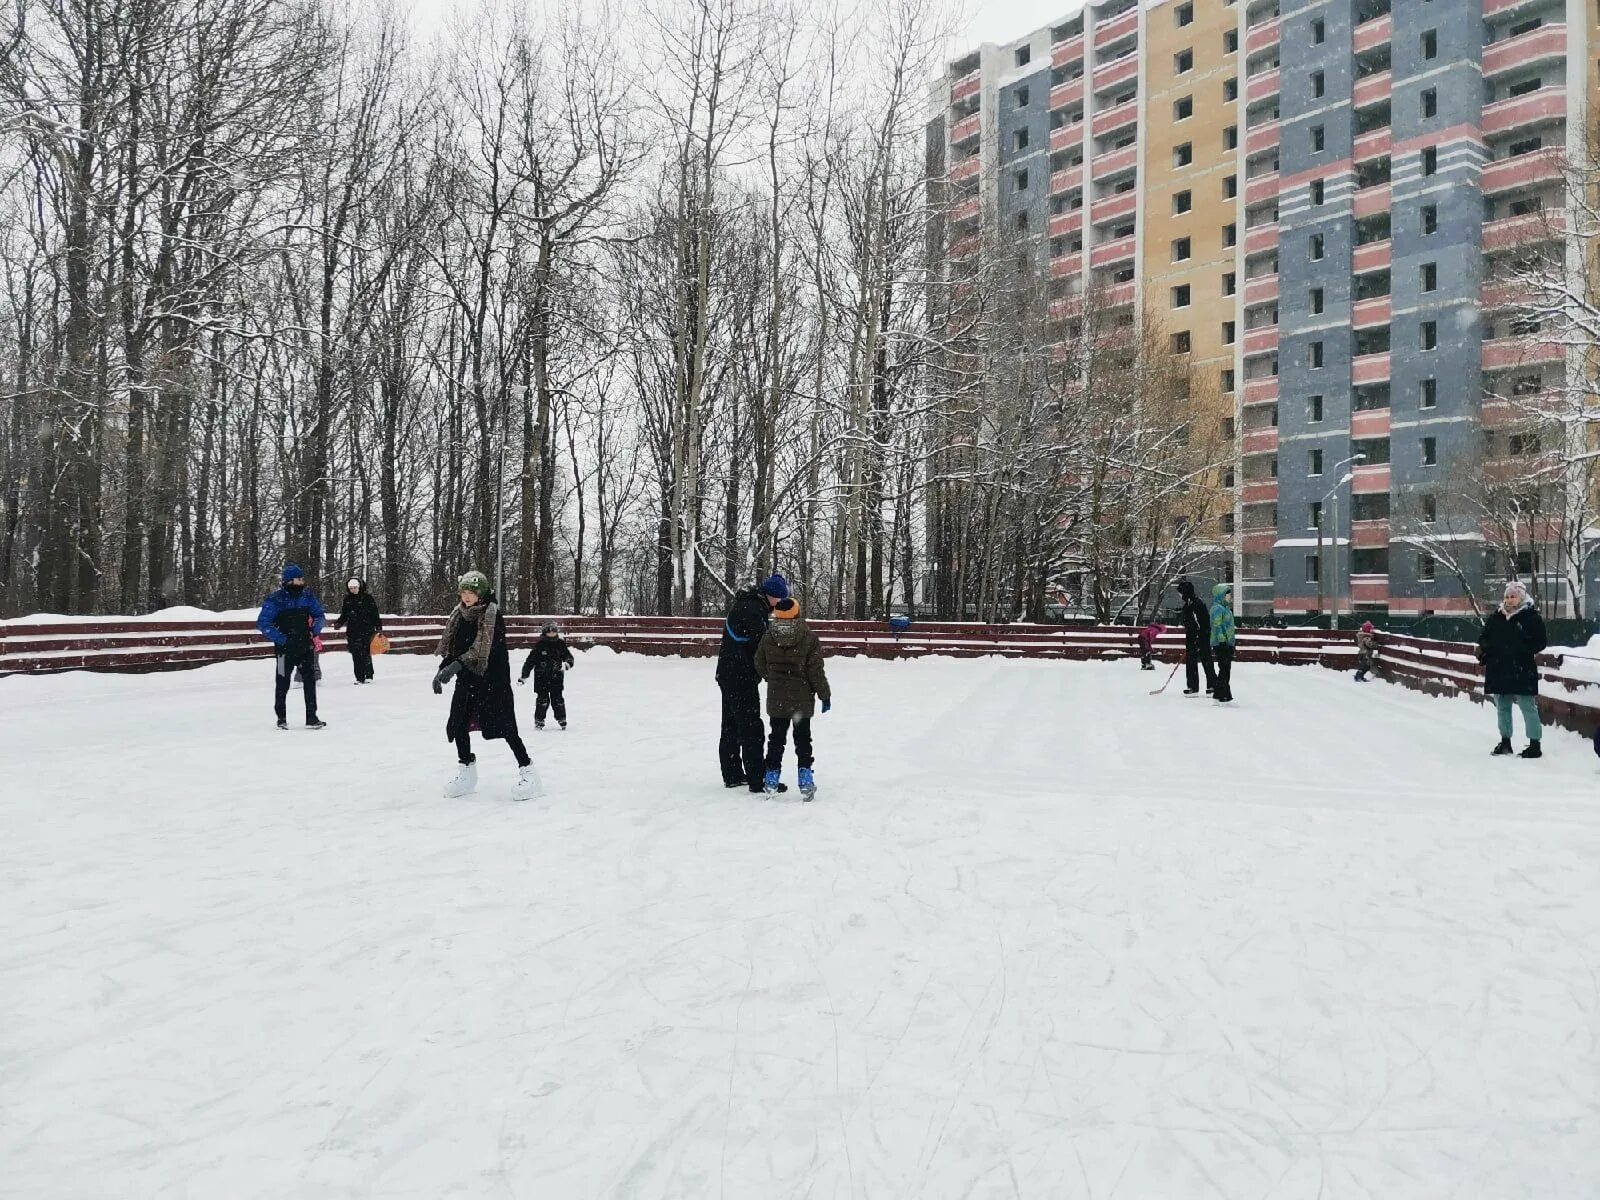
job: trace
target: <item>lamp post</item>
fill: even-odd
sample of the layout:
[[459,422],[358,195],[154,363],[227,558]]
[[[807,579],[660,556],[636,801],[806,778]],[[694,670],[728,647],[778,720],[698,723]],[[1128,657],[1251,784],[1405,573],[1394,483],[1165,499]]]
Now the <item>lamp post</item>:
[[[1353,480],[1353,472],[1346,471],[1322,498],[1322,504],[1332,501],[1334,600],[1334,613],[1330,628],[1336,624],[1340,611],[1340,603],[1338,590],[1339,544],[1338,494],[1340,489]],[[1323,523],[1319,514],[1317,533],[1318,593],[1318,616],[1324,612],[1323,585],[1325,573],[1322,568]],[[1357,453],[1334,465],[1335,472],[1353,463],[1365,461],[1365,454]]]

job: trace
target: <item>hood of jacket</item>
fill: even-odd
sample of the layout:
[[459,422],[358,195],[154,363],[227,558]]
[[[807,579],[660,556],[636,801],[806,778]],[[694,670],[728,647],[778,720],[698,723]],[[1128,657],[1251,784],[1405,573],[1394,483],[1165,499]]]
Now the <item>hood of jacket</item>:
[[1211,595],[1213,605],[1226,605],[1225,598],[1232,589],[1232,584],[1220,583],[1213,587]]

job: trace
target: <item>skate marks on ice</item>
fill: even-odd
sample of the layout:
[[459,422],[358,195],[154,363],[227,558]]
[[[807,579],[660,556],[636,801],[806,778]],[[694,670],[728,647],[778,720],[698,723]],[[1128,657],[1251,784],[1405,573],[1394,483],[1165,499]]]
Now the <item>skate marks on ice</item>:
[[[329,706],[327,740],[277,740],[256,673],[240,665],[164,677],[0,681],[22,794],[0,809],[7,860],[0,891],[15,928],[0,975],[0,1192],[202,1196],[1443,1196],[1592,1196],[1597,1100],[1594,866],[1593,759],[1579,738],[1561,738],[1511,794],[1486,757],[1484,712],[1396,692],[1383,708],[1332,673],[1240,671],[1238,713],[1151,696],[1132,664],[830,663],[853,715],[816,719],[825,802],[789,809],[721,788],[715,776],[715,691],[704,664],[594,656],[572,701],[582,734],[531,742],[548,794],[532,805],[504,803],[515,773],[503,746],[480,747],[481,791],[457,802],[437,798],[453,760],[421,663],[390,662],[376,684]],[[62,704],[97,737],[63,748]]]

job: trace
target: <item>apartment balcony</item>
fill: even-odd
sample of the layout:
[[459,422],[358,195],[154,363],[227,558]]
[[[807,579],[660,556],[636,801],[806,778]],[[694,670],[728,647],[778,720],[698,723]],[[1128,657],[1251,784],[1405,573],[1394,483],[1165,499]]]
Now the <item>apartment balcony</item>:
[[1353,356],[1351,374],[1352,384],[1356,386],[1387,382],[1391,376],[1391,355],[1387,352]]
[[1276,402],[1279,397],[1279,377],[1274,375],[1246,381],[1243,386],[1242,405],[1247,406]]
[[1093,75],[1094,90],[1097,94],[1105,90],[1138,79],[1140,56],[1136,53],[1130,53],[1094,70]]
[[1281,122],[1271,121],[1249,130],[1246,135],[1245,145],[1247,155],[1253,155],[1270,149],[1280,144],[1281,136]]
[[1483,0],[1482,5],[1483,17],[1487,19],[1509,14],[1526,7],[1531,7],[1538,0]]
[[1487,313],[1502,312],[1518,307],[1528,302],[1532,298],[1527,286],[1514,282],[1491,283],[1484,285],[1480,300],[1480,308]]
[[960,145],[979,136],[981,132],[982,113],[975,113],[951,126],[949,142],[953,146]]
[[1280,276],[1275,273],[1245,281],[1243,299],[1246,307],[1275,300],[1280,296]]
[[1241,538],[1243,553],[1252,554],[1270,554],[1274,551],[1277,535],[1275,529],[1263,531],[1246,531]]
[[1558,87],[1547,87],[1525,95],[1509,98],[1485,106],[1482,111],[1481,130],[1485,137],[1508,133],[1527,126],[1565,120],[1567,109],[1566,89]]
[[982,166],[981,155],[975,154],[954,164],[949,170],[948,177],[952,183],[961,182],[975,178],[980,174]]
[[1279,496],[1279,487],[1276,479],[1262,482],[1245,482],[1241,489],[1241,502],[1246,505],[1276,502]]
[[1355,411],[1351,415],[1351,437],[1360,439],[1386,437],[1391,434],[1391,410],[1387,408]]
[[1507,337],[1485,340],[1482,345],[1481,362],[1483,371],[1503,371],[1536,365],[1559,364],[1565,361],[1565,347],[1560,343],[1533,337]]
[[1084,255],[1081,250],[1068,253],[1052,260],[1050,269],[1052,277],[1057,278],[1075,277],[1081,274],[1084,262]]
[[1083,169],[1081,163],[1076,166],[1065,168],[1054,173],[1050,180],[1050,195],[1059,196],[1082,184],[1083,180]]
[[1565,213],[1560,210],[1552,210],[1502,218],[1487,222],[1483,225],[1482,242],[1484,251],[1511,249],[1559,240],[1564,236],[1567,222]]
[[1390,523],[1386,518],[1377,520],[1352,521],[1349,543],[1354,549],[1381,549],[1388,546],[1390,538]]
[[1392,90],[1392,71],[1384,71],[1380,73],[1356,80],[1353,85],[1353,106],[1359,108],[1385,100],[1390,98]]
[[1098,50],[1136,32],[1138,28],[1139,6],[1135,5],[1127,11],[1109,20],[1096,23],[1093,30],[1093,45]]
[[1101,154],[1091,160],[1090,167],[1091,178],[1096,181],[1106,180],[1128,170],[1134,169],[1137,165],[1139,146],[1135,144]]
[[1277,67],[1247,78],[1245,86],[1245,99],[1248,104],[1268,99],[1279,94],[1281,83],[1281,72]]
[[1389,43],[1392,39],[1393,25],[1392,15],[1385,15],[1374,20],[1355,26],[1352,35],[1352,51],[1356,56]]
[[953,259],[963,259],[971,257],[979,248],[981,239],[979,233],[973,233],[956,239],[950,244],[949,257]]
[[1251,27],[1247,30],[1245,38],[1245,53],[1247,57],[1266,50],[1279,43],[1281,31],[1281,18],[1275,18]]
[[1480,184],[1483,194],[1491,195],[1563,180],[1566,160],[1562,147],[1548,147],[1535,152],[1484,164]]
[[980,214],[980,200],[979,196],[974,196],[950,208],[949,221],[954,225],[960,225],[976,221]]
[[1391,467],[1387,464],[1364,466],[1357,464],[1352,471],[1351,490],[1353,494],[1382,494],[1390,491],[1391,481]]
[[1084,210],[1080,208],[1064,213],[1052,215],[1048,221],[1048,235],[1053,238],[1069,236],[1084,229]]
[[1366,328],[1389,324],[1391,320],[1391,296],[1381,296],[1355,302],[1352,307],[1352,319],[1351,323],[1353,328]]
[[1391,187],[1386,183],[1357,191],[1353,198],[1352,209],[1354,218],[1361,219],[1391,211]]
[[1052,300],[1049,305],[1049,315],[1051,320],[1059,322],[1080,315],[1084,309],[1084,298],[1081,294]]
[[1354,603],[1387,603],[1389,599],[1388,575],[1352,575],[1350,577],[1350,600]]
[[1051,90],[1049,100],[1049,107],[1053,110],[1067,107],[1084,99],[1086,88],[1086,80],[1081,77],[1061,84]]
[[1132,235],[1106,242],[1092,248],[1090,255],[1091,266],[1099,269],[1124,261],[1130,261],[1134,258],[1136,246],[1136,238]]
[[1392,130],[1386,127],[1373,130],[1355,137],[1353,144],[1353,159],[1357,163],[1389,155],[1392,151]]
[[1360,274],[1389,267],[1392,263],[1392,242],[1386,239],[1354,248],[1352,256],[1352,274]]
[[1051,130],[1049,137],[1049,148],[1051,152],[1060,151],[1082,146],[1085,123],[1081,120]]
[[973,71],[952,83],[950,93],[950,100],[952,104],[958,103],[978,93],[981,88],[981,71]]
[[1271,222],[1247,230],[1244,237],[1245,251],[1247,256],[1268,252],[1276,248],[1279,242],[1279,223]]
[[1093,118],[1092,127],[1094,136],[1100,137],[1135,124],[1138,118],[1139,102],[1137,98],[1096,113]]
[[1113,309],[1124,307],[1132,304],[1135,298],[1136,284],[1130,281],[1125,283],[1111,285],[1103,289],[1099,297],[1106,308]]
[[[1482,72],[1485,78],[1493,78],[1505,73],[1541,62],[1565,59],[1568,52],[1567,27],[1563,24],[1546,24],[1527,33],[1484,47],[1482,54]],[[1484,6],[1487,17],[1489,5]]]
[[1277,198],[1280,190],[1280,175],[1276,172],[1272,172],[1247,181],[1244,188],[1244,196],[1246,207]]
[[1251,330],[1245,332],[1243,338],[1243,353],[1246,358],[1268,354],[1277,351],[1279,329],[1276,324]]
[[1269,427],[1265,429],[1245,431],[1241,436],[1240,442],[1242,455],[1248,456],[1274,453],[1279,446],[1278,429]]
[[1052,48],[1051,57],[1051,65],[1055,67],[1067,66],[1083,59],[1085,47],[1085,38],[1084,34],[1078,34],[1057,44]]
[[1139,205],[1139,196],[1135,189],[1094,202],[1091,211],[1090,223],[1096,226],[1127,217],[1137,212]]

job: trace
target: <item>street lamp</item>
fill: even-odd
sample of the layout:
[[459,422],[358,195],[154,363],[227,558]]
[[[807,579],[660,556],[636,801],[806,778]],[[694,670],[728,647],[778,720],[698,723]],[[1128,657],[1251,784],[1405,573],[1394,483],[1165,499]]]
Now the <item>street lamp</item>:
[[[1339,600],[1337,588],[1338,574],[1338,547],[1339,543],[1338,496],[1340,488],[1353,481],[1353,472],[1346,472],[1321,499],[1322,505],[1332,501],[1332,514],[1335,590],[1334,597],[1335,608],[1334,619],[1335,624],[1339,613]],[[1320,618],[1324,610],[1324,578],[1322,545],[1324,523],[1319,512],[1317,531],[1318,595],[1317,610]],[[1365,461],[1366,456],[1360,452],[1334,465],[1333,470],[1337,471],[1350,464]]]

